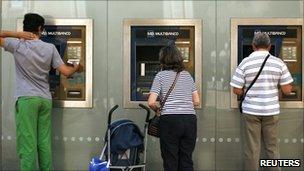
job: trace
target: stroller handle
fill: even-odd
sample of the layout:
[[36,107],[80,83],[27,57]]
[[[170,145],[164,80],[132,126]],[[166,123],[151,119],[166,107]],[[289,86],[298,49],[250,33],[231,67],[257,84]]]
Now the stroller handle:
[[108,121],[108,125],[112,124],[111,123],[112,115],[115,110],[120,106],[118,105],[116,105],[112,108],[111,109],[109,112]]
[[146,120],[144,121],[148,122],[150,117],[150,109],[146,106],[142,104],[139,104],[140,107],[146,110],[147,114],[146,116]]

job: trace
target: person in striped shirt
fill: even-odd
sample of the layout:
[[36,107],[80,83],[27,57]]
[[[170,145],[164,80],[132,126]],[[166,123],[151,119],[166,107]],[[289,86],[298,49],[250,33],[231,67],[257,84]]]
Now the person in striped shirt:
[[183,60],[181,53],[173,43],[171,44],[161,49],[160,54],[160,60],[162,71],[155,76],[151,89],[148,101],[148,105],[155,111],[159,110],[159,106],[157,103],[157,99],[158,95],[162,99],[165,97],[174,81],[177,73],[181,73],[178,77],[174,88],[168,97],[161,111],[160,122],[160,139],[161,153],[163,160],[163,166],[165,171],[194,171],[192,157],[195,146],[197,133],[197,124],[196,113],[193,106],[199,105],[199,96],[192,77],[188,72],[184,70]]
[[[279,91],[277,86],[280,85],[281,89],[284,94],[290,94],[292,88],[291,84],[293,80],[289,71],[285,63],[279,58],[271,55],[268,59],[261,73],[256,81],[248,92],[242,104],[243,114],[242,114],[244,125],[244,164],[245,170],[259,171],[259,163],[261,139],[264,141],[266,154],[269,159],[277,159],[279,156],[277,137],[278,133],[278,115],[280,112],[280,108],[278,95]],[[247,58],[244,58],[237,68],[230,83],[233,88],[233,92],[238,95],[242,95],[244,93],[244,89],[248,88],[251,83],[257,74],[264,60],[269,53],[271,45],[269,36],[265,33],[256,33],[253,38],[252,45],[254,52],[250,54]],[[277,171],[281,169],[273,167],[268,169]]]

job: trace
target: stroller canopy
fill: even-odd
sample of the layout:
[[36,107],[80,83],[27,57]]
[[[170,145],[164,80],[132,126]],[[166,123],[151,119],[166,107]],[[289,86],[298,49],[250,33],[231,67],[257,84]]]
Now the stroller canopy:
[[144,141],[144,137],[139,128],[133,121],[126,119],[122,119],[124,120],[119,120],[112,123],[109,128],[110,130],[111,136],[111,141],[110,145],[111,153],[118,154],[124,153],[127,149],[134,148],[139,148],[139,149],[143,148]]

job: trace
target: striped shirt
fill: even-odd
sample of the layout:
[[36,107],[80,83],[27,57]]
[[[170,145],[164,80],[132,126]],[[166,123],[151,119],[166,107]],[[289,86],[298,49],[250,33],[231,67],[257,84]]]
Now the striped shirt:
[[[176,84],[174,88],[167,99],[165,104],[161,112],[162,115],[173,114],[195,114],[195,112],[192,100],[192,92],[193,94],[197,90],[194,82],[193,79],[190,74],[186,71],[182,71],[179,76],[177,80]],[[165,97],[167,93],[175,79],[176,74],[177,73],[171,70],[166,70],[158,73],[155,77],[151,88],[150,93],[153,92],[157,94],[160,98],[161,99]]]
[[[278,84],[282,85],[286,85],[293,82],[291,75],[285,63],[280,59],[274,56],[270,56],[267,61],[260,75],[256,81],[248,92],[244,100],[242,105],[243,113],[257,115],[265,116],[270,115],[275,115],[280,113],[280,109],[278,97]],[[243,60],[236,69],[234,74],[230,83],[231,86],[237,88],[248,88],[251,83],[257,74],[264,60],[269,52],[267,51],[255,51],[248,57]]]

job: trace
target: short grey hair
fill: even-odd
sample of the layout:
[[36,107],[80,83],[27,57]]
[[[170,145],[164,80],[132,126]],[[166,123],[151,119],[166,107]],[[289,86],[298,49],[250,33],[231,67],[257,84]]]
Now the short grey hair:
[[267,48],[270,44],[271,43],[270,38],[267,33],[261,32],[257,33],[256,32],[252,41],[252,44],[258,48]]

